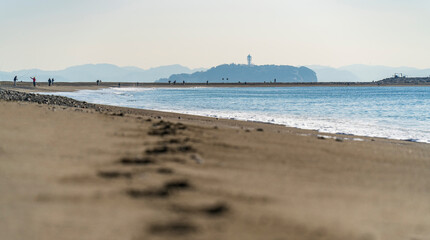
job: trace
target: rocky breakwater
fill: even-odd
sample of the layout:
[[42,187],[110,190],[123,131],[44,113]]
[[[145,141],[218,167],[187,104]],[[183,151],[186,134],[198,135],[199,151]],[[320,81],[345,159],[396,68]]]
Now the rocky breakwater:
[[50,95],[45,95],[29,93],[21,92],[10,90],[0,89],[0,100],[9,101],[15,101],[32,102],[42,104],[56,105],[69,107],[84,108],[89,108],[99,110],[103,110],[103,107],[94,104],[86,103],[88,102],[79,101],[69,98],[60,96]]
[[381,85],[385,84],[396,85],[430,85],[430,77],[390,77],[392,78],[387,78],[376,82],[376,84]]

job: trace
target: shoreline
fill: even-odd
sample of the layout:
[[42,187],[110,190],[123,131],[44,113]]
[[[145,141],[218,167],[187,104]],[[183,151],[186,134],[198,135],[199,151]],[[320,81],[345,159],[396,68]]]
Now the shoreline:
[[2,81],[0,84],[0,88],[4,88],[9,90],[13,90],[31,92],[45,91],[48,92],[56,92],[63,91],[68,92],[82,90],[92,90],[115,87],[118,87],[118,83],[120,83],[123,88],[182,88],[205,87],[429,87],[430,83],[417,84],[407,83],[392,84],[390,83],[379,84],[375,82],[326,82],[304,83],[246,83],[248,84],[240,83],[209,83],[208,85],[205,83],[190,83],[182,84],[154,83],[142,83],[122,82],[104,82],[99,85],[91,82],[59,82],[52,86],[48,86],[48,84],[44,82],[38,82],[36,88],[32,86],[32,83],[28,82],[18,82],[16,87],[13,86],[13,82],[7,81]]
[[[288,126],[280,123],[276,123],[260,121],[256,121],[240,119],[234,119],[226,117],[216,117],[201,115],[197,115],[185,113],[170,111],[164,111],[158,110],[137,108],[127,107],[122,107],[113,105],[109,105],[93,104],[108,107],[123,108],[140,110],[147,111],[151,111],[155,113],[178,114],[197,117],[200,117],[219,120],[217,118],[226,120],[246,122],[268,124],[272,124],[280,126],[287,128],[297,129],[307,131],[315,132],[321,135],[338,136],[336,137],[340,139],[345,138],[341,136],[347,136],[359,138],[366,138],[370,139],[374,138],[385,139],[389,140],[410,142],[417,143],[430,144],[426,142],[413,140],[414,139],[400,139],[385,137],[372,136],[368,136],[357,134],[337,132],[338,133],[325,132],[315,129],[309,129],[296,127],[292,126]],[[61,86],[60,89],[62,90],[56,89],[52,90],[51,87],[31,89],[32,90],[24,89],[10,89],[8,90],[37,94],[38,92],[49,93],[53,93],[54,97],[56,92],[73,92],[83,90],[96,90],[113,87],[99,86],[91,88],[87,88],[84,86],[79,85],[77,86]],[[167,87],[175,87],[173,86],[164,86]],[[129,88],[128,86],[123,88]],[[191,85],[187,87],[192,87]],[[145,86],[141,88],[146,88]],[[79,102],[79,100],[74,100]],[[42,91],[35,91],[40,90]]]
[[[377,138],[393,140],[420,143],[430,144],[430,143],[423,140],[412,139],[408,138],[393,138],[381,136],[361,135],[362,134],[343,132],[329,132],[321,131],[317,129],[306,128],[302,128],[293,126],[289,126],[281,123],[269,122],[255,120],[251,120],[236,118],[227,117],[219,116],[212,116],[195,114],[183,112],[171,111],[163,111],[168,113],[181,114],[192,115],[202,117],[227,119],[237,121],[253,122],[260,123],[273,124],[283,126],[288,128],[292,128],[304,130],[315,131],[321,134],[329,134],[341,136],[353,136],[358,137]],[[95,89],[77,89],[73,87],[68,87],[70,88],[65,89],[64,88],[65,92],[71,92],[83,90],[97,90]],[[39,92],[47,92],[54,93],[58,91],[48,91],[51,89],[44,89]],[[151,109],[135,108],[139,109],[164,112],[161,110]],[[124,87],[125,89],[130,88],[136,88],[134,87]],[[166,86],[169,87],[174,88],[174,86]],[[217,86],[208,86],[211,88]],[[190,87],[196,87],[194,86],[187,86]],[[98,88],[103,89],[104,87]],[[108,105],[111,106],[117,106],[113,105]],[[146,88],[145,86],[141,88]],[[28,91],[23,91],[26,92]],[[129,107],[132,108],[134,107]]]
[[[313,136],[322,139],[334,139],[332,140],[347,138],[345,139],[357,138],[364,139],[367,141],[374,141],[375,139],[398,142],[404,142],[416,144],[422,144],[427,145],[428,143],[415,141],[407,139],[395,139],[384,137],[377,137],[360,135],[345,133],[336,133],[324,132],[314,129],[309,129],[287,126],[282,124],[269,122],[235,119],[229,118],[205,116],[170,111],[166,111],[118,106],[90,103],[66,97],[55,95],[56,90],[44,89],[37,88],[33,90],[43,90],[39,92],[54,93],[51,95],[46,95],[42,94],[39,96],[51,96],[69,99],[77,103],[93,105],[89,107],[85,106],[83,108],[94,108],[98,111],[112,113],[113,115],[130,114],[146,116],[151,115],[156,115],[158,119],[166,119],[170,121],[176,121],[179,119],[188,123],[197,122],[221,122],[227,127],[242,125],[242,126],[249,125],[257,125],[266,126],[266,125],[284,128],[290,130],[296,130],[305,133],[300,133],[301,135],[308,136]],[[98,86],[94,89],[89,89],[84,86],[69,86],[65,89],[60,90],[66,92],[72,92],[82,90],[94,90],[106,88],[105,86]],[[5,88],[5,90],[10,90],[24,93],[40,95],[35,91],[31,91],[34,89],[11,89]]]
[[[205,117],[147,110],[80,103],[57,97],[40,95],[33,101],[0,101],[0,127],[0,182],[0,232],[5,239],[25,239],[37,237],[45,239],[196,239],[283,239],[288,236],[294,239],[405,239],[430,235],[429,173],[430,145],[396,140],[362,137],[364,141],[341,140],[345,135],[326,134],[272,124]],[[43,104],[47,100],[58,104]],[[328,135],[334,138],[326,138],[319,135]]]

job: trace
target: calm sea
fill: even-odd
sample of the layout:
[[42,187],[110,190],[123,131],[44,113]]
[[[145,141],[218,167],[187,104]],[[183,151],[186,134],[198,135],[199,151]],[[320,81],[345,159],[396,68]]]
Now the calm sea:
[[136,88],[114,88],[98,90],[85,90],[76,92],[60,93],[55,94],[93,103],[157,110],[215,117],[275,123],[297,128],[319,130],[320,132],[349,134],[407,140],[430,143],[430,87],[283,87],[209,88],[199,87],[197,88],[154,88],[150,89]]

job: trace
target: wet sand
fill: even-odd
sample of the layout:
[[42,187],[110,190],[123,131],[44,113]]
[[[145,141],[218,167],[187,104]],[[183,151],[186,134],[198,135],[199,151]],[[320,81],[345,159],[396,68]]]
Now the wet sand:
[[430,239],[430,144],[343,135],[325,134],[275,125],[106,106],[104,111],[21,102],[0,102],[0,239],[253,239]]

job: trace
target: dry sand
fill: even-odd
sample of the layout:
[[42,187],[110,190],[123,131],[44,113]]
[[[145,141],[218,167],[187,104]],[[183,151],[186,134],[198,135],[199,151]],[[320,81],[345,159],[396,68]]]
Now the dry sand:
[[[79,109],[30,103],[0,101],[0,239],[104,239],[274,239],[391,239],[430,239],[430,145],[410,142],[342,135],[338,136],[268,124],[226,120],[152,111],[110,107],[111,112],[100,113],[90,109]],[[317,135],[334,136],[329,138]]]

